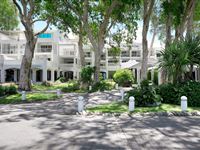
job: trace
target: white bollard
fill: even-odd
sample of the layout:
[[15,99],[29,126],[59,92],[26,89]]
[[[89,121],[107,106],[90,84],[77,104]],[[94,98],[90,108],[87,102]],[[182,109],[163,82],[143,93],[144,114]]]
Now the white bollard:
[[125,100],[124,99],[124,91],[121,87],[120,91],[121,95],[121,101]]
[[185,96],[181,96],[181,110],[183,111],[187,111],[187,97]]
[[61,90],[59,89],[57,89],[57,97],[60,97],[61,95]]
[[115,89],[118,90],[118,84],[116,82],[115,86]]
[[22,91],[22,101],[25,101],[26,99],[26,91]]
[[89,89],[90,92],[92,90],[92,86],[90,84]]
[[79,96],[78,99],[78,112],[82,112],[84,109],[84,100],[83,96]]
[[135,99],[132,95],[130,98],[129,96],[129,111],[134,111],[135,107]]

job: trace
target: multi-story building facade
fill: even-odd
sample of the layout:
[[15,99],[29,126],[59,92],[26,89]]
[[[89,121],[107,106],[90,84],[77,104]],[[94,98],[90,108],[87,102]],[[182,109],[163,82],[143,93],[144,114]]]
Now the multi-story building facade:
[[[80,69],[81,71],[80,62],[78,48],[78,39],[75,35],[74,38],[67,38],[62,34],[56,31],[49,31],[38,36],[38,39],[36,44],[34,56],[32,64],[31,73],[31,78],[33,82],[54,81],[61,76],[63,76],[68,79],[78,79],[80,75]],[[14,31],[10,32],[1,32],[0,35],[0,82],[19,82],[19,70],[21,65],[21,61],[25,50],[25,44],[26,42],[25,37],[22,31]],[[105,78],[111,78],[113,73],[118,69],[123,68],[128,68],[132,69],[133,73],[137,79],[138,83],[140,80],[140,75],[142,52],[142,47],[140,43],[134,43],[130,49],[124,44],[121,45],[121,54],[115,58],[109,53],[107,44],[105,47],[103,53],[101,57],[101,72]],[[94,66],[94,53],[91,46],[89,44],[84,46],[84,51],[85,55],[86,65]],[[157,61],[156,52],[152,51],[150,54],[148,63],[149,67],[154,66]]]

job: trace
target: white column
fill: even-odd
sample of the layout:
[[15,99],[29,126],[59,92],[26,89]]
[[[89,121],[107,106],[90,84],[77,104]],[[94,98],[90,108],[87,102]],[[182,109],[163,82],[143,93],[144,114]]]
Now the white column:
[[32,69],[32,80],[34,84],[36,81],[36,70],[34,69]]
[[54,82],[54,70],[51,70],[51,81]]
[[47,81],[47,69],[45,67],[43,70],[43,76],[42,81]]
[[17,82],[17,71],[18,70],[14,69],[14,82]]
[[151,81],[153,81],[154,75],[154,69],[151,69]]
[[20,44],[18,42],[17,47],[17,57],[19,60],[21,56],[19,55],[21,55],[20,52]]
[[4,83],[5,81],[5,72],[3,68],[1,71],[1,82]]
[[161,78],[161,70],[158,70],[158,85],[160,85],[162,83]]
[[140,81],[140,70],[141,69],[137,68],[137,82],[139,85]]

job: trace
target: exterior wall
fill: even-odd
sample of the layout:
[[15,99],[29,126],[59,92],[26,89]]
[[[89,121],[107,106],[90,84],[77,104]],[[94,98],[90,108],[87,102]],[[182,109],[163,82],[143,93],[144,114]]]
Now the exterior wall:
[[[63,35],[56,31],[50,31],[52,32],[47,32],[39,37],[36,46],[33,60],[32,65],[32,71],[31,78],[33,82],[47,81],[55,81],[56,77],[67,76],[74,79],[78,79],[81,70],[78,49],[78,38],[73,39],[65,38]],[[0,82],[6,82],[6,71],[9,69],[14,70],[14,77],[13,81],[17,81],[17,77],[18,79],[20,74],[15,71],[20,68],[22,58],[24,53],[26,41],[22,31],[17,31],[8,34],[4,34],[0,33]],[[101,72],[105,72],[105,77],[108,78],[108,73],[115,71],[120,68],[121,62],[126,62],[130,60],[135,60],[141,62],[142,48],[140,43],[135,43],[130,50],[125,44],[122,44],[122,51],[120,56],[116,57],[117,63],[113,63],[113,56],[110,56],[107,48],[105,48],[102,56],[101,63]],[[84,49],[86,62],[88,66],[94,66],[94,53],[92,49],[91,45],[84,45]],[[133,67],[133,73],[137,72],[137,80],[139,83],[140,77],[140,70],[141,66],[140,63]],[[153,66],[157,62],[156,53],[154,53],[155,55],[149,57],[149,67]]]

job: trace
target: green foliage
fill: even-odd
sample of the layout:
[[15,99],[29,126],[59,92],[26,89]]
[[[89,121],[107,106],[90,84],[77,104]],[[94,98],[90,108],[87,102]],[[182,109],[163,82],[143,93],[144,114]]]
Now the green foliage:
[[16,94],[17,93],[17,89],[16,86],[12,85],[8,86],[1,86],[0,84],[0,96],[9,95]]
[[94,72],[94,68],[93,68],[89,66],[87,67],[82,68],[81,73],[81,81],[84,83],[88,83],[88,84],[92,82],[92,75]]
[[9,104],[24,103],[34,102],[39,101],[54,100],[58,98],[56,94],[48,93],[49,94],[45,93],[46,94],[42,93],[27,93],[26,96],[26,101],[22,101],[21,94],[18,94],[10,95],[0,99],[0,104]]
[[181,99],[180,101],[181,96],[186,96],[188,99],[188,106],[199,107],[200,107],[200,83],[198,82],[192,81],[188,81],[188,82],[173,84],[169,83],[169,84],[160,85],[158,90],[160,95],[162,98],[164,103],[176,104],[179,105],[181,101]]
[[158,70],[156,68],[154,71],[153,82],[155,85],[158,85]]
[[10,0],[1,0],[0,5],[0,30],[12,30],[16,28],[18,26],[19,22],[17,16],[17,11],[14,6]]
[[133,75],[131,71],[132,70],[124,69],[119,69],[121,70],[117,70],[114,75],[113,78],[115,82],[119,84],[119,86],[131,86],[134,80]]
[[75,91],[80,89],[79,85],[80,85],[78,81],[72,80],[68,82],[67,86],[61,88],[61,91],[64,92],[75,92]]
[[113,82],[109,80],[102,80],[96,83],[92,86],[92,91],[91,92],[99,91],[112,90],[114,87],[114,82]]
[[114,57],[119,56],[121,52],[121,51],[120,47],[118,47],[111,45],[111,49],[110,47],[108,50],[111,56],[112,55]]
[[182,80],[182,76],[187,70],[187,65],[189,62],[188,51],[185,49],[184,44],[183,42],[175,42],[171,44],[171,45],[161,52],[161,54],[160,67],[167,71],[168,78],[173,80],[173,83],[180,82]]
[[[119,113],[128,112],[128,106],[126,104],[122,103],[118,103],[114,102],[115,103],[104,104],[98,105],[94,107],[91,107],[87,108],[87,111],[91,112],[104,113]],[[146,107],[136,107],[133,113],[138,113],[155,112],[168,112],[181,111],[180,105],[164,104],[162,104],[158,106]],[[188,110],[190,112],[199,111],[200,109],[200,107],[189,107]]]
[[160,102],[161,101],[161,97],[156,93],[156,91],[155,87],[149,85],[149,81],[147,80],[143,80],[140,85],[139,87],[132,89],[134,90],[129,91],[125,97],[126,102],[128,103],[129,99],[130,96],[134,96],[135,98],[135,105],[138,106],[151,106],[156,105],[156,102]]
[[59,82],[63,83],[67,82],[67,79],[65,77],[61,77],[55,82]]

